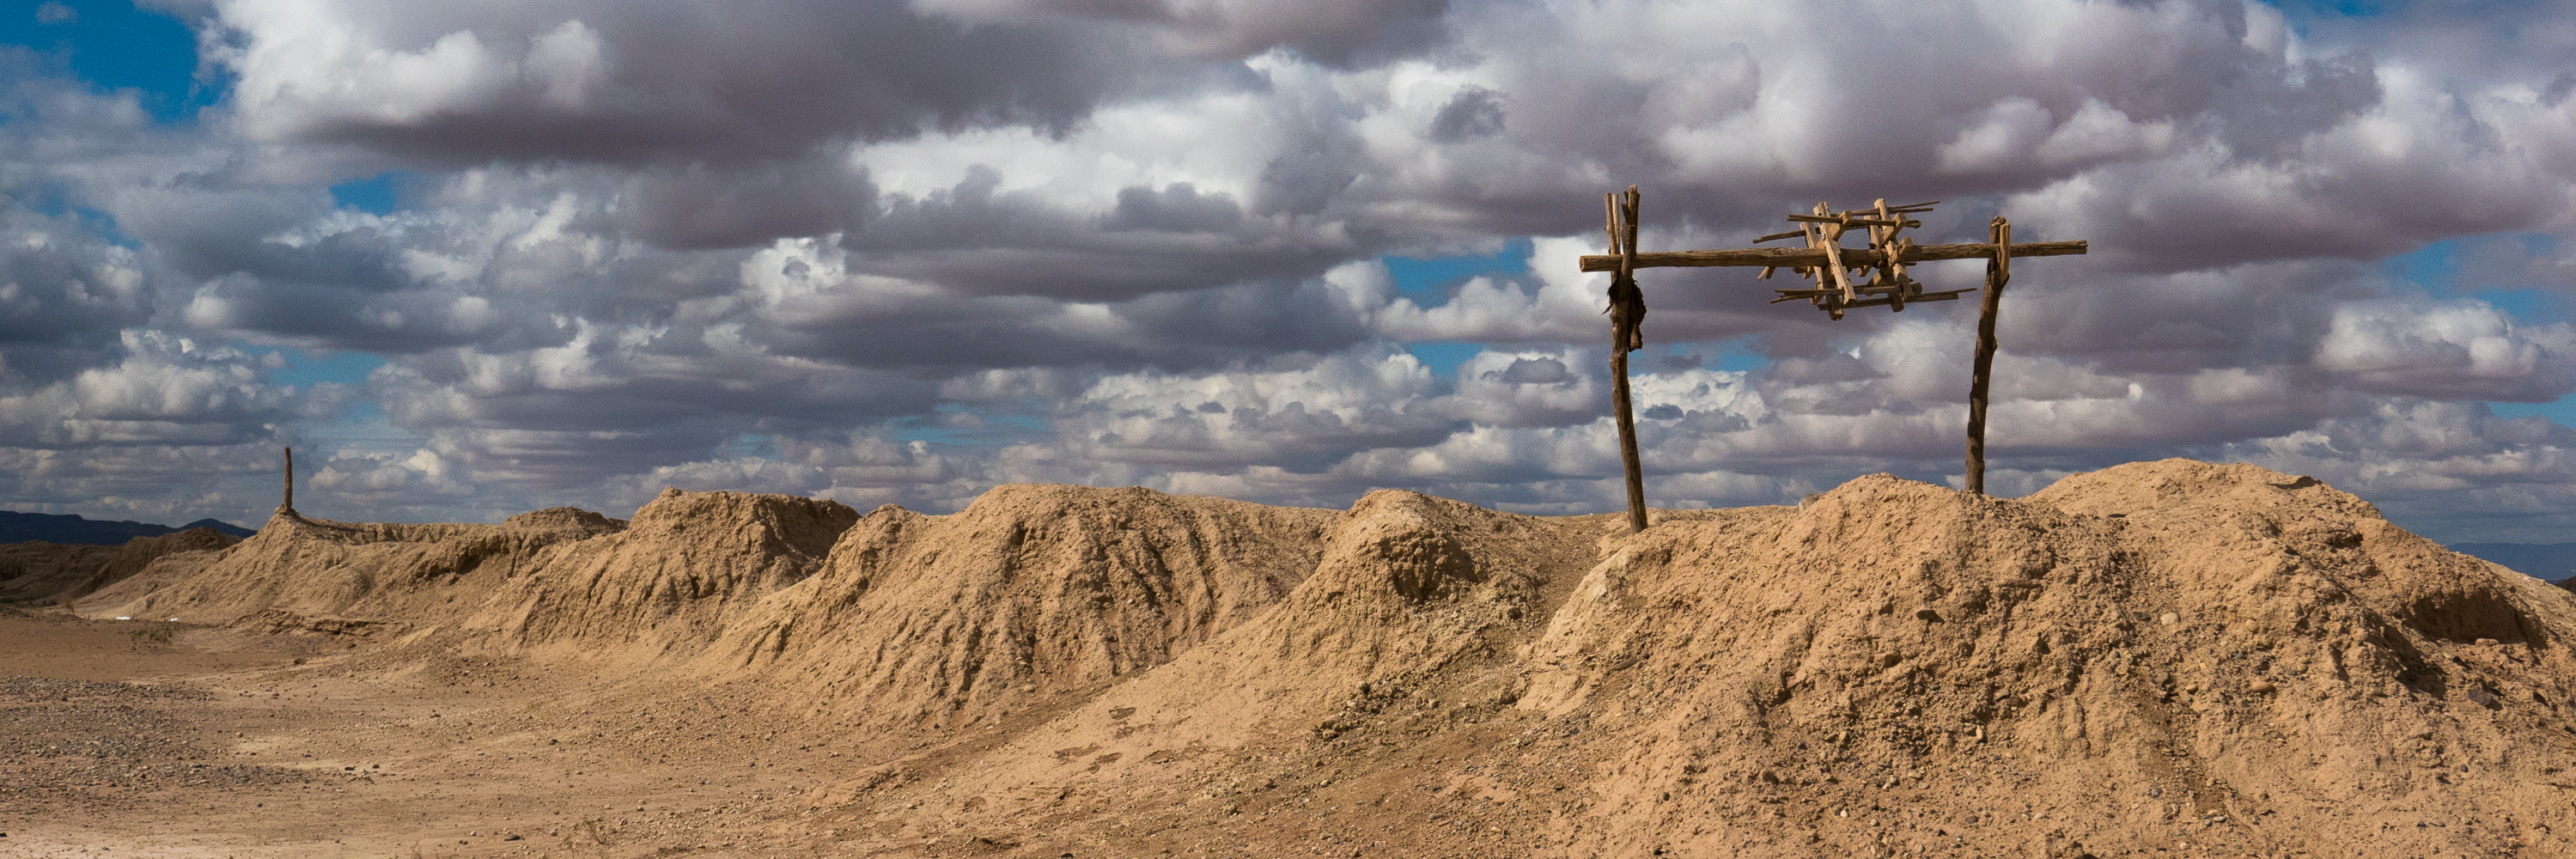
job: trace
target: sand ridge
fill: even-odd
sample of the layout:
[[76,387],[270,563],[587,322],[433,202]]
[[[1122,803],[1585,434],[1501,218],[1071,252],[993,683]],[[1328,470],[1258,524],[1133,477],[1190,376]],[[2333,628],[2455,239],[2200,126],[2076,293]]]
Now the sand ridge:
[[[297,641],[303,663],[161,680],[216,690],[201,708],[239,707],[248,688],[332,689],[339,709],[296,717],[293,741],[399,759],[449,821],[358,814],[348,832],[374,845],[426,845],[416,834],[517,809],[579,810],[585,791],[648,809],[529,833],[556,813],[510,824],[521,839],[425,847],[425,855],[634,855],[673,850],[735,855],[766,845],[816,855],[2249,856],[2285,855],[2567,856],[2576,778],[2576,595],[2407,534],[2361,500],[2305,477],[2177,459],[2079,473],[2025,499],[1991,499],[1882,475],[1858,478],[1799,506],[1656,512],[1653,528],[1631,536],[1620,517],[1526,517],[1406,492],[1374,492],[1342,512],[1073,486],[1003,486],[947,517],[741,493],[665,493],[627,523],[569,510],[499,526],[292,525],[119,583],[76,605],[90,617],[139,607],[230,619],[225,647]],[[238,730],[237,766],[287,766],[285,738]],[[512,749],[510,766],[455,763],[459,744]],[[552,772],[570,743],[611,781]],[[257,817],[226,820],[233,848],[256,848]],[[312,791],[279,779],[239,789]]]

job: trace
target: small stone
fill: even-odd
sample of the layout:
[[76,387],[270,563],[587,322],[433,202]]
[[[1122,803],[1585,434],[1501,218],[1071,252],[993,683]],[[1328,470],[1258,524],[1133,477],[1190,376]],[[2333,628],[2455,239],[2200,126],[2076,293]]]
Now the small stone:
[[2159,618],[2161,623],[2169,626],[2177,624],[2180,619],[2178,614],[2173,612],[2165,612]]
[[2258,693],[2271,693],[2277,691],[2278,687],[2274,682],[2267,680],[2255,680],[2247,686],[2249,692]]
[[2496,646],[2500,643],[2497,640],[2489,638],[2479,638],[2474,641],[2474,645],[2483,646]]

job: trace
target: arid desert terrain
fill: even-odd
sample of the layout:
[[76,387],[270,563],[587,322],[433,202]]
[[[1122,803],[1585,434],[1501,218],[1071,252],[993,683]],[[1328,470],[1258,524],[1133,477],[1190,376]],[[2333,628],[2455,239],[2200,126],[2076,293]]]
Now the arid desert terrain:
[[2562,857],[2576,845],[2576,595],[2406,533],[2359,499],[2302,476],[2176,459],[2080,473],[2023,499],[1992,499],[1878,474],[1791,506],[1660,512],[1636,535],[1620,515],[1532,518],[1397,490],[1371,493],[1346,510],[1285,508],[1140,490],[1007,484],[946,517],[781,496],[670,490],[625,520],[559,507],[495,525],[346,523],[282,512],[246,541],[173,535],[147,548],[0,557],[0,710],[0,856],[345,857],[551,856],[1474,857]]

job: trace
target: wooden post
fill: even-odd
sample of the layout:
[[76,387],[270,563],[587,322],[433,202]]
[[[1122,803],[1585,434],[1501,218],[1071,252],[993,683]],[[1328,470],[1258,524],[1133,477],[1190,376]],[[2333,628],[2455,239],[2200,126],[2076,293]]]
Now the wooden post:
[[292,504],[293,484],[293,473],[292,448],[288,447],[284,449],[284,484],[283,499],[279,508],[281,512],[293,513],[294,509]]
[[1640,191],[1632,184],[1622,201],[1612,194],[1608,200],[1610,250],[1621,259],[1609,289],[1610,309],[1613,323],[1610,363],[1614,415],[1618,434],[1632,533],[1644,530],[1647,526],[1641,466],[1632,410],[1627,353],[1642,346],[1640,324],[1644,309],[1642,296],[1633,279]]
[[1974,494],[1984,495],[1985,439],[1992,362],[1998,347],[1996,328],[2002,294],[2010,275],[2010,224],[2003,216],[1996,216],[1990,223],[1990,241],[1994,246],[1987,270],[1986,285],[1981,296],[1981,313],[1972,373],[1966,447],[1966,490]]

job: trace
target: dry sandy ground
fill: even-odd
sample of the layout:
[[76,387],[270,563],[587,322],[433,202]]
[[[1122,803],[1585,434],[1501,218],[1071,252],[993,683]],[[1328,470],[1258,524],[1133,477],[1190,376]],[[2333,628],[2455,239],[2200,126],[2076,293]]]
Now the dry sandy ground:
[[[1565,761],[1548,759],[1544,720],[1488,711],[1483,718],[1435,708],[1378,723],[1415,743],[1302,744],[1235,750],[1235,760],[1202,762],[1246,795],[1217,805],[1107,799],[1076,809],[1083,825],[1043,836],[948,831],[909,800],[855,810],[819,793],[853,773],[883,772],[863,760],[898,759],[913,777],[956,765],[1054,714],[1044,707],[967,736],[855,736],[769,717],[721,694],[659,700],[635,696],[628,687],[510,657],[380,658],[377,643],[304,635],[257,635],[164,622],[95,621],[0,611],[0,649],[15,677],[1,679],[0,856],[276,857],[1074,855],[1078,856],[1477,855],[1518,846],[1502,835],[1545,819],[1542,803],[1512,800],[1581,783]],[[1502,761],[1541,774],[1516,785],[1478,774]]]
[[[1006,485],[947,517],[746,493],[666,493],[626,521],[557,508],[490,525],[339,523],[282,513],[256,537],[217,551],[175,552],[73,604],[82,617],[0,610],[0,856],[983,856],[1872,857],[2558,857],[2576,855],[2576,594],[2440,548],[2314,479],[2171,459],[2076,475],[2024,499],[1988,499],[1881,475],[1858,478],[1801,506],[1656,513],[1653,528],[1629,535],[1617,517],[1521,517],[1405,492],[1373,492],[1346,511],[1280,508],[1127,489]],[[99,618],[181,616],[207,625]]]
[[[233,856],[237,857],[651,855],[665,848],[731,854],[803,855],[810,841],[773,833],[775,820],[806,810],[793,802],[831,752],[776,744],[777,727],[758,715],[705,701],[663,705],[671,721],[656,723],[638,713],[554,722],[536,705],[581,682],[542,679],[517,660],[459,657],[386,665],[359,648],[306,636],[252,636],[218,629],[22,615],[0,616],[0,648],[16,678],[0,681],[8,731],[0,751],[0,856]],[[137,632],[169,630],[166,643]]]

